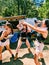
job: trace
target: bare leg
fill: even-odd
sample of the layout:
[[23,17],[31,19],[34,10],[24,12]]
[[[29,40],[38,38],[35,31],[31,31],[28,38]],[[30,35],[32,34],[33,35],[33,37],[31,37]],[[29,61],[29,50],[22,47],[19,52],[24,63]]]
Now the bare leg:
[[22,44],[21,37],[20,37],[18,41],[18,44],[16,50],[16,54],[14,59],[15,61],[18,57],[18,52]]
[[42,51],[41,53],[40,51],[39,56],[40,57],[39,61],[42,62],[42,65],[46,65],[43,55]]
[[41,58],[43,58],[43,53],[41,52],[37,55]]
[[29,53],[32,53],[30,49],[30,44],[27,38],[26,40],[26,44],[28,48]]
[[35,53],[34,57],[34,61],[36,65],[40,65],[40,62],[38,61],[38,57]]
[[20,37],[18,41],[18,44],[16,50],[16,52],[17,54],[22,44],[21,37]]
[[27,38],[26,40],[26,44],[28,48],[30,48],[30,44]]
[[14,56],[11,49],[10,48],[10,42],[8,38],[5,42],[5,46],[8,51],[9,51],[13,58],[14,58]]
[[10,48],[10,45],[6,45],[6,49],[9,51],[13,58],[14,58],[14,56]]
[[6,49],[10,52],[11,56],[13,54],[11,50],[9,45],[6,45]]
[[36,65],[40,65],[39,59],[40,60],[39,58],[42,58],[43,61],[43,55],[42,51],[44,47],[44,44],[43,43],[39,43],[37,39],[35,42],[34,40],[35,48],[35,55],[34,60]]

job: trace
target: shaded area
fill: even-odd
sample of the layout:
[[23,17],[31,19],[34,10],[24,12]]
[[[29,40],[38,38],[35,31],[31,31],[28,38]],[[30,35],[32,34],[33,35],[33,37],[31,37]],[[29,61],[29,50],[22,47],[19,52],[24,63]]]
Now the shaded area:
[[[16,49],[18,42],[18,41],[14,43],[10,43],[10,48],[12,49]],[[23,43],[21,46],[21,48],[27,48],[26,43]],[[34,43],[32,41],[31,40],[30,45],[32,48]]]
[[23,62],[22,61],[18,59],[15,61],[11,58],[11,61],[7,63],[3,63],[2,65],[23,65]]
[[28,53],[26,54],[21,57],[19,57],[19,59],[23,59],[27,57],[28,58],[34,58],[34,55],[32,53]]

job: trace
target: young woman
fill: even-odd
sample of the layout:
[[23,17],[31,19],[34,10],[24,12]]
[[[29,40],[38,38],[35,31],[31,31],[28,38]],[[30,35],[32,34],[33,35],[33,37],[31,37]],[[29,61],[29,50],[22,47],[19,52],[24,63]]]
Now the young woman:
[[41,26],[42,27],[33,26],[28,23],[25,22],[21,23],[27,25],[34,30],[39,33],[39,37],[38,35],[36,42],[35,40],[36,47],[35,48],[34,60],[36,65],[40,65],[40,64],[39,60],[38,62],[39,56],[44,63],[44,60],[42,51],[44,47],[44,44],[43,44],[48,35],[49,24],[49,20],[47,19],[48,20],[43,20]]
[[16,50],[16,54],[14,59],[15,61],[18,57],[18,51],[20,48],[22,44],[22,42],[26,42],[27,48],[28,46],[28,50],[31,54],[30,45],[30,44],[28,40],[28,37],[31,31],[31,30],[28,26],[20,24],[21,25],[16,26],[21,30],[20,35],[18,42],[18,44]]
[[13,58],[14,56],[10,48],[10,42],[8,36],[9,35],[13,34],[13,29],[11,25],[12,24],[5,24],[5,30],[1,33],[0,38],[0,64],[2,64],[2,51],[4,47],[5,46],[8,51],[9,49],[9,51],[11,54]]

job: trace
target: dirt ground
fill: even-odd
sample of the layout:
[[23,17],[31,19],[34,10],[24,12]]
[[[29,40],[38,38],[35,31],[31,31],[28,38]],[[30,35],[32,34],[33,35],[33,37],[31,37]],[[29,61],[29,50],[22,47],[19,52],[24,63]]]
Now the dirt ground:
[[[28,50],[26,49],[28,48],[22,48],[24,49],[20,49],[19,52],[18,56],[20,61],[24,64],[22,65],[35,65],[33,58],[34,56],[33,55],[34,51],[33,48],[31,48],[32,54],[29,54]],[[9,54],[9,50],[8,52],[7,50],[2,53],[3,58],[1,59],[3,59],[3,63],[10,62],[11,62],[10,58],[12,57],[10,53]],[[44,58],[46,64],[45,65],[49,65],[49,50],[43,50]],[[16,51],[14,50],[12,50],[12,51],[15,56]],[[44,64],[41,63],[41,65],[44,65]],[[48,47],[49,49],[49,46],[47,46]],[[19,63],[18,65],[20,65]],[[17,60],[16,59],[16,61],[17,61]]]

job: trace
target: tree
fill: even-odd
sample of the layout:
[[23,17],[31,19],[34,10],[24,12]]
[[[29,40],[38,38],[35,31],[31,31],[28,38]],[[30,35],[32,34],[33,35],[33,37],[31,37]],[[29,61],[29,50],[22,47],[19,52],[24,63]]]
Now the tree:
[[34,1],[36,0],[30,1],[32,0],[0,0],[0,15],[3,16],[9,16],[22,15],[26,15],[28,17],[33,17],[31,18],[36,17],[45,18],[49,18],[49,0],[46,0],[46,3],[42,5],[42,6],[37,9],[37,6],[36,8]]
[[44,5],[39,8],[38,9],[39,17],[44,18],[49,18],[48,14],[49,12],[49,2],[44,3],[46,4],[42,4]]

